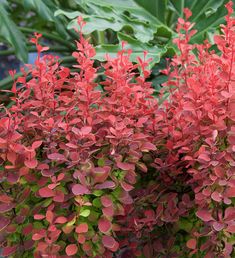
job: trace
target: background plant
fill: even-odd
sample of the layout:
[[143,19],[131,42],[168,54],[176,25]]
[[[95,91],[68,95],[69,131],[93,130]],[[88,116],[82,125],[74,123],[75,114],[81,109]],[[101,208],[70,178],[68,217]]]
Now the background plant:
[[[101,0],[97,1],[87,0],[79,0],[61,1],[57,0],[43,1],[26,0],[22,1],[12,0],[3,0],[0,6],[0,17],[2,26],[0,28],[0,35],[2,42],[10,45],[14,49],[0,51],[0,56],[12,54],[16,54],[22,61],[27,62],[27,52],[35,51],[35,47],[31,45],[27,45],[27,40],[31,35],[35,31],[42,33],[44,38],[47,38],[50,42],[50,49],[66,57],[62,59],[64,65],[71,67],[75,59],[66,56],[73,51],[73,40],[77,39],[77,35],[72,30],[73,26],[76,25],[76,17],[82,15],[87,24],[84,29],[84,33],[91,37],[92,43],[97,46],[95,58],[103,61],[106,52],[113,56],[121,47],[121,40],[128,42],[128,47],[133,50],[132,61],[138,56],[142,56],[144,50],[148,50],[148,56],[153,58],[151,66],[159,62],[162,56],[171,56],[175,53],[176,49],[172,43],[172,39],[176,36],[175,28],[178,17],[182,17],[184,8],[187,7],[193,11],[193,16],[190,18],[192,22],[196,22],[196,28],[199,32],[191,39],[195,42],[202,42],[205,38],[209,38],[213,42],[212,36],[217,29],[219,24],[224,21],[223,18],[226,12],[224,6],[227,0],[211,1],[192,0],[194,1],[157,0],[149,1],[135,0],[121,1]],[[0,82],[0,88],[9,88],[12,82],[10,77]],[[153,80],[156,91],[159,91],[159,86],[154,79],[160,73],[153,73],[151,80]],[[15,76],[20,76],[20,73]]]

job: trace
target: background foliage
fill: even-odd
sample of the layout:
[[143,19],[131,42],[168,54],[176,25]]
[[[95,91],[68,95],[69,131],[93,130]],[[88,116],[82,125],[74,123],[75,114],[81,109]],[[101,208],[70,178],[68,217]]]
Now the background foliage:
[[[27,64],[29,52],[35,52],[35,47],[27,43],[29,39],[35,31],[42,33],[44,38],[51,43],[50,50],[60,54],[64,65],[71,67],[74,63],[74,59],[70,57],[66,58],[74,49],[72,42],[79,37],[72,29],[76,24],[76,17],[82,15],[87,24],[84,29],[84,33],[91,38],[91,42],[96,46],[96,59],[103,60],[106,53],[109,53],[112,57],[121,47],[120,41],[125,41],[129,44],[125,47],[133,49],[132,61],[135,61],[136,56],[143,56],[143,51],[148,50],[148,56],[154,58],[150,65],[153,66],[160,61],[163,56],[171,56],[177,51],[171,41],[176,36],[175,29],[177,19],[183,15],[183,9],[187,7],[192,10],[193,15],[190,19],[191,22],[195,22],[198,33],[192,38],[192,42],[202,42],[206,37],[213,43],[213,36],[218,27],[224,20],[223,18],[226,12],[224,5],[228,0],[207,1],[203,0],[151,0],[147,1],[141,0],[122,0],[118,1],[112,0],[71,0],[67,1],[57,0],[2,0],[0,4],[0,41],[8,45],[9,49],[0,51],[0,57],[12,54],[16,54],[19,59]],[[9,88],[12,82],[10,77],[0,82],[0,88]],[[159,88],[159,84],[153,84],[157,91]],[[155,75],[150,78],[154,81]],[[16,77],[21,75],[19,72]]]

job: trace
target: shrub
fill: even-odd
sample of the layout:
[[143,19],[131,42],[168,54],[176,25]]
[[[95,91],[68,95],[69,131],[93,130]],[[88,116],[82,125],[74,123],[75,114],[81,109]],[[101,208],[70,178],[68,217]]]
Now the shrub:
[[[144,80],[151,74],[147,69],[149,60],[138,59],[138,64],[133,64],[129,59],[132,51],[121,50],[115,58],[107,57],[107,62],[102,66],[94,68],[93,58],[96,52],[80,32],[80,40],[77,44],[77,51],[73,53],[78,63],[75,67],[80,72],[72,72],[67,68],[60,65],[56,57],[50,55],[40,56],[47,49],[39,44],[40,34],[35,33],[35,37],[31,41],[37,46],[38,56],[34,66],[29,65],[23,70],[24,76],[17,79],[12,88],[14,104],[8,109],[1,113],[0,126],[1,195],[0,202],[1,221],[0,226],[3,250],[3,256],[26,257],[46,257],[65,257],[69,256],[84,257],[112,257],[111,253],[120,249],[115,234],[120,228],[113,219],[114,216],[125,214],[124,206],[133,202],[129,193],[136,181],[136,174],[138,170],[146,172],[146,167],[141,161],[142,154],[157,149],[151,142],[153,135],[151,135],[156,119],[154,113],[157,108],[157,101],[152,96],[153,90],[150,83]],[[97,73],[103,70],[106,79],[102,83],[105,91],[98,90],[96,81]],[[79,17],[78,21],[81,28],[85,24]],[[26,81],[27,75],[31,75],[31,79]]]
[[[227,26],[221,25],[221,34],[214,37],[215,43],[221,54],[210,51],[210,45],[207,41],[202,45],[192,45],[188,42],[195,31],[190,29],[193,25],[180,19],[178,26],[179,38],[175,41],[182,54],[173,60],[173,71],[171,75],[171,79],[168,84],[176,86],[167,105],[168,122],[171,126],[170,139],[173,148],[169,148],[169,155],[175,157],[175,154],[188,164],[187,173],[191,175],[191,179],[186,183],[192,187],[194,194],[194,211],[200,220],[191,232],[191,238],[187,243],[188,248],[192,249],[191,253],[198,253],[205,254],[205,257],[231,257],[233,250],[233,243],[232,236],[234,232],[235,218],[234,199],[235,195],[234,174],[234,135],[234,74],[234,59],[235,19],[231,17],[233,10],[231,1],[226,5],[228,12],[226,18]],[[191,16],[190,12],[186,12],[186,17]],[[183,29],[184,35],[180,34]]]
[[[77,51],[72,54],[77,59],[76,72],[62,66],[56,57],[49,55],[41,57],[40,53],[48,49],[39,44],[40,33],[31,40],[37,45],[38,57],[34,66],[29,66],[23,71],[24,75],[15,81],[12,88],[14,104],[8,109],[2,107],[0,122],[1,204],[0,230],[4,256],[42,257],[112,257],[114,253],[124,250],[123,257],[131,256],[138,257],[233,257],[235,218],[234,199],[235,195],[234,172],[234,69],[235,20],[232,16],[232,2],[228,2],[227,7],[226,25],[221,25],[221,34],[214,37],[218,52],[211,50],[211,45],[206,41],[200,45],[190,43],[190,39],[194,34],[193,25],[188,20],[191,15],[189,10],[185,9],[185,20],[179,17],[177,29],[179,36],[175,41],[181,53],[172,59],[168,68],[164,72],[170,77],[163,90],[170,90],[170,96],[159,107],[150,82],[145,82],[151,72],[146,68],[150,60],[137,58],[137,63],[133,64],[130,60],[131,50],[122,49],[115,58],[107,57],[107,61],[102,65],[94,65],[95,50],[80,33],[80,40],[77,44]],[[99,73],[103,73],[106,79],[98,84],[96,80]],[[78,22],[82,31],[84,23],[80,17]],[[29,74],[31,79],[25,80]]]
[[[159,149],[153,167],[159,171],[152,174],[151,180],[147,179],[148,184],[145,189],[140,189],[135,196],[134,202],[135,208],[132,212],[128,222],[130,226],[129,232],[137,231],[137,239],[133,238],[136,242],[142,241],[144,257],[230,257],[234,257],[235,210],[234,205],[235,190],[234,177],[234,123],[235,119],[234,106],[235,101],[234,84],[234,60],[235,20],[231,15],[233,11],[231,1],[226,6],[228,13],[226,17],[227,25],[221,25],[221,34],[214,37],[216,46],[219,51],[211,50],[211,45],[206,41],[200,45],[190,43],[190,38],[195,32],[193,25],[187,19],[192,15],[189,10],[185,9],[186,20],[179,18],[177,29],[179,37],[174,41],[180,51],[179,55],[174,57],[169,67],[164,72],[169,75],[169,79],[165,86],[171,93],[169,97],[161,107],[163,118],[158,131],[162,135],[163,141],[156,143]],[[135,254],[139,252],[137,244],[133,244]]]

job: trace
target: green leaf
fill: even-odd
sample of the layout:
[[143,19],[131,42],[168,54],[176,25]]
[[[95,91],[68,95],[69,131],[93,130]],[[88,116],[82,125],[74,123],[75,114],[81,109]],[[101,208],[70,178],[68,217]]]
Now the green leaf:
[[80,212],[80,216],[84,217],[88,217],[90,214],[90,210],[89,209],[85,209]]
[[[184,4],[185,0],[169,0],[168,3],[169,1],[169,6],[172,6],[173,10],[174,9],[178,16],[182,17],[183,15],[183,8],[185,7]],[[192,1],[193,3],[193,0]]]
[[[33,10],[40,16],[44,19],[49,21],[53,21],[54,20],[54,16],[53,12],[45,3],[45,1],[40,0],[23,0],[23,5],[26,9],[31,10]],[[47,2],[48,0],[46,1]]]
[[89,3],[89,6],[93,14],[83,14],[78,11],[74,12],[68,12],[61,10],[57,10],[54,15],[64,15],[72,20],[68,25],[68,29],[73,29],[74,27],[78,27],[77,20],[76,18],[81,15],[86,22],[86,24],[83,29],[83,34],[89,34],[95,31],[103,31],[108,29],[112,29],[112,30],[117,32],[122,30],[126,28],[133,32],[136,38],[143,42],[147,42],[153,39],[154,34],[157,30],[156,26],[149,27],[145,21],[140,19],[134,19],[124,14],[122,10],[118,9],[119,10],[114,10],[111,6],[107,7],[94,5],[96,4]]
[[52,198],[50,198],[46,199],[42,204],[42,207],[48,207],[52,202]]
[[77,12],[65,11],[60,9],[56,11],[55,15],[62,15],[66,17],[71,21],[68,24],[68,30],[77,27],[77,17],[82,16],[86,22],[83,31],[84,34],[91,34],[95,31],[99,32],[95,35],[100,35],[100,31],[114,31],[118,37],[119,44],[104,44],[103,37],[98,37],[98,45],[96,48],[97,52],[96,59],[103,60],[106,53],[115,56],[117,51],[121,49],[119,41],[124,40],[128,42],[127,48],[133,49],[132,61],[135,61],[136,56],[143,53],[144,49],[149,52],[149,57],[155,58],[153,63],[157,63],[163,55],[171,56],[178,51],[172,42],[172,39],[177,36],[175,30],[178,17],[183,17],[183,11],[185,7],[191,9],[193,14],[189,21],[196,23],[195,28],[198,32],[192,37],[192,42],[200,43],[210,36],[210,42],[212,42],[214,33],[218,30],[219,24],[224,22],[224,17],[226,10],[224,6],[229,0],[147,0],[95,0],[73,0],[80,6],[80,10],[84,10],[84,12],[75,11]]
[[[153,58],[152,62],[150,63],[151,67],[154,63],[158,63],[160,60],[161,56],[165,54],[167,50],[166,48],[160,48],[156,46],[152,46],[145,44],[144,44],[133,38],[120,32],[119,31],[118,36],[119,40],[127,42],[127,45],[125,45],[125,49],[132,49],[131,61],[135,62],[137,57],[139,57],[143,58],[144,54],[143,53],[144,51],[148,51],[147,58]],[[120,44],[118,45],[111,45],[106,44],[96,47],[96,54],[95,58],[99,59],[100,60],[105,60],[105,56],[107,53],[112,57],[116,57],[118,51],[122,49]]]
[[213,14],[208,17],[207,17],[205,13],[200,16],[196,22],[194,29],[195,29],[199,32],[192,38],[192,42],[201,42],[206,38],[207,34],[207,32],[212,30],[214,27],[214,31],[220,24],[224,23],[224,16],[225,16],[227,12],[223,5],[215,11]]
[[207,32],[216,30],[220,24],[224,23],[224,17],[227,13],[226,9],[224,5],[229,1],[227,0],[173,0],[169,0],[169,8],[177,13],[178,16],[183,16],[183,9],[187,7],[192,11],[192,16],[190,17],[190,21],[196,23],[194,28],[198,32],[192,37],[192,42],[202,43],[207,37]]
[[180,219],[178,224],[179,230],[183,230],[189,233],[191,230],[193,226],[193,223],[188,220],[184,218],[180,218]]
[[60,20],[62,19],[54,16],[54,13],[58,8],[59,7],[50,0],[45,1],[41,0],[23,0],[22,5],[23,5],[25,9],[29,10],[34,11],[44,20],[47,21],[54,22],[56,29],[57,32],[63,36],[63,37],[68,38],[68,34],[66,31],[66,25],[65,20]]
[[99,167],[103,167],[105,165],[105,161],[104,158],[102,158],[98,159],[98,163],[97,161]]
[[102,205],[100,199],[101,198],[95,198],[92,202],[93,205],[98,208],[102,207]]
[[23,62],[27,62],[28,58],[28,55],[26,45],[26,39],[22,33],[18,29],[15,23],[13,22],[8,13],[4,7],[4,5],[0,4],[0,36],[1,36],[9,42],[14,48],[16,52],[17,57]]
[[102,195],[103,193],[103,191],[101,190],[96,190],[93,192],[93,196],[94,195],[98,197]]
[[145,9],[160,21],[165,24],[166,15],[167,7],[167,0],[147,0],[149,1],[143,0],[135,0],[135,2]]

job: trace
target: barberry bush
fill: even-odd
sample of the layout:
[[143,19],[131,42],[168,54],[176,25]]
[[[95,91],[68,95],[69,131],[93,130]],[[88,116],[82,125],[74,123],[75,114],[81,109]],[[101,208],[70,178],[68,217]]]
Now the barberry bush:
[[[72,54],[77,60],[76,68],[79,72],[72,72],[67,68],[60,65],[56,57],[50,55],[40,56],[41,52],[48,50],[39,44],[40,34],[35,33],[35,37],[31,40],[37,47],[38,55],[35,65],[23,69],[24,76],[16,80],[12,88],[14,104],[8,109],[2,107],[0,122],[0,158],[1,168],[0,172],[1,184],[0,225],[3,256],[24,257],[112,257],[112,253],[120,250],[116,235],[120,228],[113,218],[119,215],[125,215],[125,205],[132,203],[131,191],[137,179],[137,171],[147,171],[146,165],[141,162],[142,154],[157,150],[152,142],[153,135],[149,133],[156,124],[155,111],[157,107],[157,100],[152,96],[153,90],[150,83],[145,80],[151,72],[147,70],[148,60],[138,59],[135,65],[129,60],[132,51],[122,49],[114,59],[108,57],[105,64],[95,68],[92,58],[95,54],[93,47],[80,35],[80,40],[77,44],[77,51]],[[102,83],[104,91],[99,90],[95,82],[98,71],[103,71],[106,78]],[[78,21],[82,30],[84,23],[80,17]],[[27,81],[27,74],[32,77]]]
[[[169,78],[162,90],[162,96],[167,90],[170,94],[167,99],[158,103],[159,98],[153,97],[153,89],[148,81],[149,74],[147,52],[133,64],[130,60],[131,50],[125,50],[125,43],[116,58],[106,57],[106,62],[99,64],[94,62],[95,50],[79,32],[80,40],[76,42],[77,50],[73,55],[77,61],[75,71],[61,65],[56,56],[40,54],[48,49],[39,44],[41,35],[36,33],[31,41],[37,46],[38,56],[34,66],[28,65],[22,71],[24,75],[15,81],[11,90],[13,105],[8,108],[1,106],[0,125],[0,240],[3,251],[1,255],[11,257],[86,257],[107,258],[117,255],[124,257],[202,257],[211,258],[234,257],[235,210],[234,206],[235,190],[234,166],[235,104],[234,82],[235,20],[232,16],[232,1],[227,6],[226,25],[221,25],[221,34],[214,37],[217,52],[207,41],[200,45],[190,43],[190,38],[196,33],[188,19],[191,15],[191,11],[185,8],[185,19],[179,18],[177,29],[179,37],[174,40],[180,53],[171,60],[167,69],[163,71]],[[81,32],[85,21],[78,17]],[[101,72],[105,80],[98,79]]]
[[128,222],[130,226],[127,235],[134,231],[137,234],[132,234],[133,246],[133,253],[142,254],[142,257],[234,257],[235,210],[234,206],[235,194],[234,156],[235,114],[235,68],[234,64],[235,46],[235,19],[231,16],[233,12],[232,1],[226,5],[228,12],[226,18],[226,25],[221,25],[221,34],[214,37],[217,52],[212,47],[207,41],[200,45],[190,43],[190,38],[196,33],[188,19],[191,15],[190,10],[185,9],[185,20],[181,18],[178,21],[177,31],[179,36],[174,41],[181,53],[172,59],[168,68],[162,71],[170,76],[162,92],[167,90],[171,93],[168,98],[160,107],[162,119],[158,125],[158,133],[162,140],[155,138],[158,150],[155,158],[151,165],[154,169],[148,178],[142,177],[146,185],[134,193],[134,209],[130,207],[131,213]]

